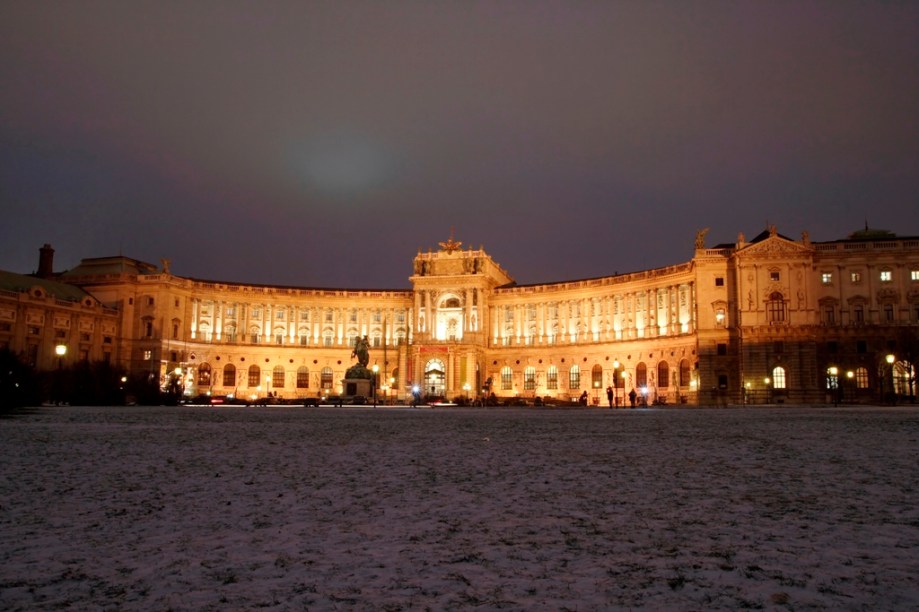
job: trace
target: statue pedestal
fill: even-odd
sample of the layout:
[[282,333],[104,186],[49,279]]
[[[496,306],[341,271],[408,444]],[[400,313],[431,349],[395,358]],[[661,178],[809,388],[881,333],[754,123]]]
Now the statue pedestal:
[[358,378],[345,378],[343,381],[344,397],[363,396],[369,399],[367,400],[372,402],[372,382],[370,379]]

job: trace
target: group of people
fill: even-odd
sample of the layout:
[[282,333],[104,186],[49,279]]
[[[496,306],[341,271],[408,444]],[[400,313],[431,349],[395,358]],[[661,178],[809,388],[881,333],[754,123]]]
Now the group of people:
[[[606,389],[606,394],[610,408],[614,407],[615,391],[610,385]],[[635,408],[638,395],[633,388],[628,394],[630,407]],[[579,403],[586,406],[589,399],[587,390],[584,390],[579,398]]]

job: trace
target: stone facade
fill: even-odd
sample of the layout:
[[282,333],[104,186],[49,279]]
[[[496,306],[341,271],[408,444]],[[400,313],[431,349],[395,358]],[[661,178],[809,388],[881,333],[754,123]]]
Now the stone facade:
[[607,404],[607,387],[624,404],[633,388],[644,401],[673,404],[827,402],[828,393],[845,390],[850,398],[874,399],[895,367],[885,366],[887,353],[910,375],[919,320],[919,238],[898,238],[890,233],[858,232],[840,241],[812,243],[805,232],[797,241],[770,228],[748,242],[740,235],[735,243],[705,247],[703,231],[697,235],[693,259],[685,263],[636,273],[521,286],[482,249],[465,249],[452,239],[414,257],[410,290],[389,291],[265,286],[199,280],[172,275],[166,261],[161,268],[124,257],[89,259],[57,279],[80,287],[117,316],[116,358],[128,371],[155,374],[163,383],[178,369],[187,394],[210,393],[255,397],[271,392],[286,398],[340,394],[354,339],[367,335],[371,348],[370,363],[380,371],[379,398],[405,400],[417,384],[424,395],[452,398],[494,393],[499,398],[575,400],[586,391],[590,403]]

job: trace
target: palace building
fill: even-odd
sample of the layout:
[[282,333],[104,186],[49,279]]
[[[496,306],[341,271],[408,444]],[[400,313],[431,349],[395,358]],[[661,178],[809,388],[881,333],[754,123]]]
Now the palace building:
[[621,405],[632,391],[649,404],[821,403],[843,396],[848,400],[877,401],[885,392],[912,396],[919,329],[919,237],[906,238],[866,228],[837,241],[812,242],[805,231],[797,241],[769,228],[747,242],[742,233],[734,243],[705,246],[705,229],[697,234],[692,260],[672,266],[595,278],[522,286],[483,250],[466,248],[452,239],[414,257],[409,289],[393,291],[272,286],[195,279],[174,275],[165,259],[160,267],[123,256],[85,259],[73,270],[52,274],[50,245],[43,246],[38,275],[2,274],[0,284],[0,343],[42,369],[75,359],[109,360],[135,375],[155,376],[163,386],[178,379],[185,393],[263,397],[270,392],[284,398],[340,395],[355,339],[368,337],[371,364],[378,375],[379,400],[405,400],[417,385],[425,395],[452,399],[494,394],[499,399],[576,401],[585,391],[592,403],[606,404],[608,387]]

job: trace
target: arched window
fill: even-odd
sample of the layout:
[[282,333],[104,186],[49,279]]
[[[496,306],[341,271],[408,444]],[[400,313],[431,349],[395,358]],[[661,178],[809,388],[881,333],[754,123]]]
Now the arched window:
[[778,292],[773,292],[769,297],[767,304],[767,319],[769,324],[784,324],[786,320],[786,311],[785,302],[782,293]]
[[786,389],[786,376],[785,369],[780,366],[776,366],[772,371],[772,384],[774,389]]
[[579,390],[581,386],[580,377],[580,371],[579,366],[573,365],[569,371],[569,390]]
[[591,373],[591,386],[595,389],[599,388],[603,386],[602,375],[602,368],[599,364],[595,364],[592,368]]
[[546,387],[547,389],[556,390],[558,389],[558,370],[556,366],[550,365],[547,369],[547,376]]
[[223,387],[234,387],[236,379],[236,370],[235,366],[231,364],[227,364],[223,370]]
[[658,371],[657,380],[658,387],[665,388],[669,388],[669,364],[665,361],[659,361],[657,368]]
[[210,386],[211,376],[211,366],[207,363],[202,363],[198,368],[198,377],[197,384],[200,386]]
[[647,387],[647,366],[643,362],[639,362],[636,367],[636,385],[639,387]]
[[528,366],[524,372],[524,390],[535,390],[536,384],[536,369],[532,366]]
[[680,363],[680,379],[679,383],[681,387],[685,387],[690,385],[691,375],[691,370],[690,363],[688,359],[682,359]]
[[279,365],[273,368],[272,375],[272,387],[276,389],[285,387],[285,371],[283,367]]
[[297,369],[296,387],[299,389],[304,389],[309,388],[309,372],[307,366],[302,366]]
[[513,382],[512,369],[508,366],[504,366],[501,370],[501,390],[511,390],[513,387]]
[[248,372],[248,388],[254,388],[260,386],[260,370],[259,366],[253,364],[249,367]]
[[321,371],[321,387],[324,389],[331,389],[333,386],[333,372],[331,367],[324,367]]

